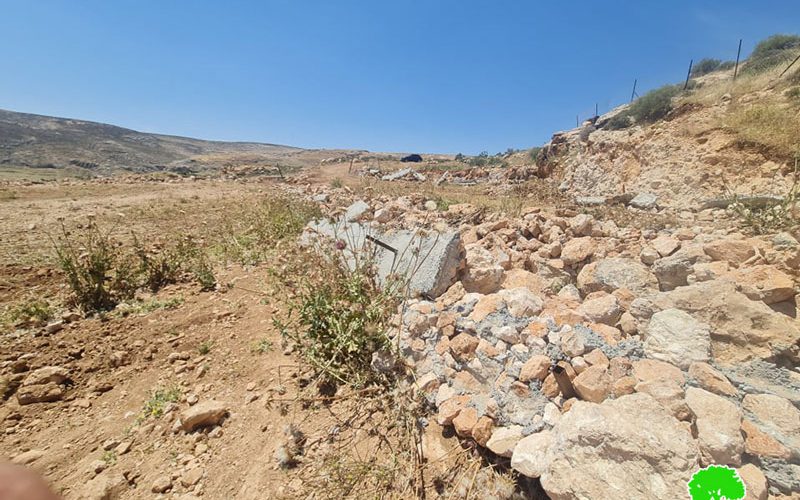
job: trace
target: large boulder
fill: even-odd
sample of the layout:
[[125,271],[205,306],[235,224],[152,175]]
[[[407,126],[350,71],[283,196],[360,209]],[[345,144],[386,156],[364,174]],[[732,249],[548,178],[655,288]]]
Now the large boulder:
[[727,238],[709,242],[704,245],[704,252],[716,261],[725,261],[737,266],[743,263],[755,255],[755,248],[752,242],[745,240],[727,239]]
[[578,288],[585,294],[598,291],[605,291],[610,293],[618,289],[627,289],[636,295],[658,290],[658,280],[644,265],[634,260],[625,258],[609,258],[593,262],[583,267],[577,278]]
[[735,280],[739,290],[752,300],[762,301],[767,304],[771,304],[791,299],[795,296],[794,283],[791,277],[770,265],[762,265],[751,267],[741,268],[729,275]]
[[672,308],[680,309],[710,326],[712,356],[718,365],[733,365],[756,358],[772,360],[781,359],[796,363],[800,362],[800,326],[796,320],[775,311],[762,302],[754,301],[738,291],[734,283],[726,280],[714,280],[677,288],[671,292],[657,294],[647,301],[647,307],[632,307],[631,312],[641,320],[649,313]]
[[522,460],[522,456],[530,457],[530,451],[522,449],[516,461],[518,470],[524,469],[540,475],[543,488],[552,500],[608,498],[628,498],[645,499],[684,498],[686,494],[686,484],[698,467],[699,453],[689,431],[653,398],[645,394],[632,394],[599,404],[577,401],[552,429],[552,439],[537,441],[532,449],[544,456]]
[[744,440],[740,429],[742,416],[741,411],[737,405],[727,399],[699,388],[689,387],[686,392],[686,402],[696,417],[697,436],[700,448],[703,465],[717,464],[741,466],[741,456],[744,450]]
[[786,445],[796,450],[800,450],[800,411],[789,401],[781,397],[769,394],[749,394],[744,397],[742,404],[743,409],[754,418],[757,425],[767,432],[776,437]]
[[678,309],[667,309],[653,315],[645,330],[644,350],[646,355],[652,358],[670,363],[687,370],[692,362],[704,362],[709,360],[710,346],[710,335],[708,325],[697,320],[687,313]]

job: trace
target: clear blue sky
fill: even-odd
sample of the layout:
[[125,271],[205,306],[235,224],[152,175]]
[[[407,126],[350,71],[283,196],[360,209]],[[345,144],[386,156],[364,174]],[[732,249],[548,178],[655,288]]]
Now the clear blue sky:
[[683,79],[690,58],[735,58],[738,39],[744,38],[744,55],[761,39],[776,32],[797,32],[800,27],[800,4],[795,0],[630,1],[380,0],[214,0],[0,0],[0,108],[100,121],[146,131],[223,140],[248,140],[311,147],[361,148],[380,151],[456,152],[473,153],[527,147],[547,142],[553,131],[574,126],[576,113],[588,117],[598,102],[601,112],[627,100],[635,77],[643,90]]

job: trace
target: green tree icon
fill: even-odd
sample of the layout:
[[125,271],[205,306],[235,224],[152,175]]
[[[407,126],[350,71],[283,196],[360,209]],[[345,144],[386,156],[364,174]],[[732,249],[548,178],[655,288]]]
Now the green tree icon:
[[712,465],[706,468],[701,469],[694,474],[688,484],[689,494],[693,500],[739,500],[744,498],[746,493],[746,488],[737,471],[726,466]]

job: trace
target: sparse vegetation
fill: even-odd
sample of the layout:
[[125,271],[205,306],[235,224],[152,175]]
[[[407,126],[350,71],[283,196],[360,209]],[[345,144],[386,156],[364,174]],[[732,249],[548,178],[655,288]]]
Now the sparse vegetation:
[[626,128],[634,124],[646,124],[653,123],[665,117],[673,108],[673,98],[677,97],[681,92],[681,88],[676,85],[666,85],[656,89],[652,90],[632,103],[628,108],[622,111],[610,119],[606,126],[607,129],[614,130],[618,130]]
[[198,353],[201,355],[206,355],[210,353],[212,349],[213,345],[212,341],[206,341],[202,342],[198,347]]
[[113,229],[101,229],[93,220],[85,225],[70,231],[62,224],[60,234],[52,240],[58,263],[66,275],[72,294],[72,302],[86,312],[109,311],[121,302],[132,299],[138,289],[145,288],[154,293],[166,285],[177,282],[190,272],[204,289],[213,287],[216,281],[205,251],[190,237],[181,237],[175,245],[156,245],[146,249],[134,233],[131,246],[113,237]]
[[344,186],[342,179],[337,177],[331,180],[330,185],[333,188],[340,188]]
[[0,314],[0,324],[7,324],[12,325],[16,324],[31,325],[41,325],[53,318],[54,314],[53,308],[46,300],[38,298],[32,297],[19,304],[6,307],[4,311]]
[[534,147],[529,150],[529,157],[531,161],[536,162],[542,149],[541,147]]
[[117,463],[117,453],[113,450],[105,450],[102,455],[102,460],[106,465],[107,467],[111,467]]
[[786,194],[778,199],[763,206],[755,207],[749,204],[730,188],[726,186],[726,195],[732,202],[728,207],[739,219],[744,227],[756,234],[767,234],[795,227],[800,225],[800,180],[798,166],[799,160],[795,159],[794,183]]
[[756,145],[788,159],[800,153],[800,120],[795,109],[775,103],[759,103],[745,106],[738,106],[730,112],[725,121],[726,127],[737,136],[740,142],[745,145]]
[[681,90],[679,86],[675,85],[666,85],[649,92],[635,101],[628,109],[630,116],[638,123],[652,123],[665,117],[672,109],[672,99],[680,94]]
[[163,415],[166,406],[170,403],[175,403],[179,401],[182,393],[180,387],[175,386],[168,388],[155,390],[151,395],[150,399],[146,401],[138,419],[140,422],[150,418],[157,418]]
[[691,75],[693,77],[697,77],[705,75],[715,71],[719,71],[732,68],[735,64],[733,61],[722,61],[718,59],[708,58],[704,58],[693,65]]
[[132,314],[148,314],[157,310],[166,309],[174,309],[180,306],[184,301],[184,297],[178,296],[164,300],[160,300],[154,297],[148,300],[120,304],[115,311],[123,315]]
[[793,56],[796,57],[797,53],[797,49],[800,49],[800,36],[795,35],[777,34],[759,42],[754,49],[743,68],[743,73],[750,73],[750,74],[763,72],[785,62],[788,64]]
[[123,254],[120,242],[113,239],[110,230],[101,230],[93,220],[82,228],[81,235],[73,235],[62,223],[61,232],[53,241],[58,263],[65,274],[72,293],[72,302],[83,310],[88,312],[112,310],[119,302],[133,297],[137,288],[136,268],[130,255]]
[[381,286],[369,259],[355,259],[350,261],[354,268],[349,267],[344,251],[332,247],[326,255],[311,251],[305,254],[307,275],[299,285],[295,303],[291,304],[290,315],[286,321],[276,320],[276,325],[283,335],[297,346],[298,351],[319,373],[322,378],[331,383],[362,387],[371,383],[386,381],[386,376],[371,369],[372,353],[383,353],[393,357],[391,341],[388,335],[389,319],[400,299],[399,287],[390,284]]
[[299,235],[308,221],[320,215],[319,207],[315,204],[300,200],[279,196],[270,196],[255,204],[244,207],[240,210],[232,213],[227,219],[221,235],[221,252],[225,257],[247,265],[253,265],[263,261],[278,244]]
[[252,350],[254,353],[263,354],[273,351],[273,346],[272,342],[268,339],[261,339],[253,346]]

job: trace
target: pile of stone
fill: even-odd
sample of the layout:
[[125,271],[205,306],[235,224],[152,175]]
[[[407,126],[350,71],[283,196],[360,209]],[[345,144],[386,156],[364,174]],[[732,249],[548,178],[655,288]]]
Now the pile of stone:
[[[517,219],[493,218],[476,225],[468,221],[457,228],[466,258],[453,283],[443,294],[408,300],[396,321],[402,353],[416,374],[416,384],[437,410],[436,420],[507,460],[520,473],[539,480],[550,498],[683,498],[691,475],[703,466],[719,463],[737,468],[754,498],[800,493],[800,323],[797,319],[796,273],[800,265],[800,244],[787,233],[756,239],[707,226],[657,231],[625,228],[581,214],[568,217],[532,210]],[[444,225],[455,214],[470,213],[469,206],[457,205],[437,214]]]

